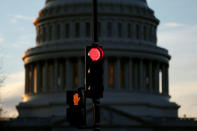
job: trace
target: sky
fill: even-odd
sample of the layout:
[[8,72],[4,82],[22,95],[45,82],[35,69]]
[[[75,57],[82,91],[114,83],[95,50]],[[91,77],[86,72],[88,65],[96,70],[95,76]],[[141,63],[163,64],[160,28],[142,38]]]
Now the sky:
[[[172,58],[170,62],[170,89],[171,101],[178,103],[181,107],[179,111],[179,116],[183,117],[184,113],[188,117],[197,117],[197,12],[197,0],[148,0],[148,4],[155,12],[156,17],[160,19],[160,24],[158,28],[158,45],[161,47],[167,48]],[[0,24],[0,67],[2,65],[3,71],[6,75],[6,79],[3,85],[0,89],[0,98],[1,104],[5,110],[4,116],[9,117],[14,117],[18,115],[15,109],[15,105],[22,101],[22,97],[24,90],[24,64],[22,60],[22,56],[24,55],[26,49],[30,48],[35,46],[35,36],[36,38],[35,28],[33,24],[33,20],[38,16],[38,11],[44,6],[45,0],[2,0],[0,6],[0,17],[1,15]]]

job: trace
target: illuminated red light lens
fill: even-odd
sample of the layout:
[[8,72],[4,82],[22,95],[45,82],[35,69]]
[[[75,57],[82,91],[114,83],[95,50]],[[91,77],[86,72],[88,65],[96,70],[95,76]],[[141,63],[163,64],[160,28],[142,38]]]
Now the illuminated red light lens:
[[100,59],[101,58],[103,54],[101,54],[101,51],[97,48],[93,48],[89,51],[89,55],[88,53],[89,57],[93,60],[91,61],[96,61]]

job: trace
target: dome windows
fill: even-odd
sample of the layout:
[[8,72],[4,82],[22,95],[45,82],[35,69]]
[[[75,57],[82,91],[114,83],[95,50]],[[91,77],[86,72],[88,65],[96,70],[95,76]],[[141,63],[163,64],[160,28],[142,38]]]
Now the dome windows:
[[60,38],[60,25],[58,23],[56,26],[56,32],[55,30],[56,38],[54,39],[59,40]]
[[67,22],[65,25],[65,38],[69,38],[70,36],[70,26]]
[[51,40],[52,38],[52,25],[49,25],[48,29],[49,28],[48,36],[49,34],[48,39]]
[[118,25],[118,37],[121,38],[122,36],[122,23],[119,22]]
[[112,37],[112,24],[113,23],[109,22],[107,24],[107,37]]
[[85,36],[87,37],[90,37],[90,33],[91,35],[90,31],[91,33],[90,24],[89,22],[86,22],[85,27],[86,25],[86,32],[85,30],[86,34]]
[[75,36],[76,38],[80,37],[80,23],[75,23]]
[[127,34],[128,38],[131,38],[132,35],[131,30],[131,23],[128,23],[127,27],[128,25],[127,30],[128,28],[128,36]]
[[136,25],[136,39],[139,40],[140,38],[140,29],[139,25]]
[[[127,21],[123,19],[124,20],[119,20],[119,22],[111,21],[100,21],[98,24],[98,35],[100,40],[107,40],[114,41],[118,39],[129,41],[134,41],[147,42],[151,43],[156,42],[156,28],[155,26],[148,23],[144,23],[141,21]],[[41,44],[39,43],[44,43],[52,41],[67,40],[73,39],[84,40],[91,39],[91,33],[92,31],[91,22],[83,21],[79,22],[75,22],[75,21],[71,23],[68,21],[64,22],[60,21],[56,21],[56,23],[50,23],[39,25],[37,28],[37,45]]]
[[143,37],[144,35],[144,40],[147,40],[147,27],[145,25],[143,29],[144,34]]

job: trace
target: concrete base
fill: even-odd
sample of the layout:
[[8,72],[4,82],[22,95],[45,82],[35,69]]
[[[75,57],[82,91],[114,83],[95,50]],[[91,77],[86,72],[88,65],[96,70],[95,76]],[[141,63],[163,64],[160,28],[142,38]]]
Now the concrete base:
[[[101,99],[101,104],[102,108],[109,110],[113,112],[113,111],[117,112],[118,111],[126,113],[131,115],[145,117],[149,116],[152,117],[178,117],[178,110],[179,106],[175,103],[169,102],[169,96],[158,95],[154,94],[136,93],[132,92],[114,91],[107,91],[104,93],[104,97],[105,98]],[[28,97],[28,101],[26,102],[21,102],[17,107],[17,109],[19,113],[19,117],[47,117],[58,116],[63,117],[61,116],[66,116],[66,108],[68,107],[66,104],[66,92],[57,92],[55,93],[40,94],[34,95],[29,95]],[[91,103],[91,100],[88,100],[87,103]],[[110,115],[105,114],[103,117],[107,115],[108,116]]]

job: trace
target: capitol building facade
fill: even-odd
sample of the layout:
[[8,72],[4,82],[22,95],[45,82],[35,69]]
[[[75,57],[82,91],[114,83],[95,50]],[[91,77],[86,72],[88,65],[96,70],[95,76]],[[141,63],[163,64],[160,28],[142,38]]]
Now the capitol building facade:
[[[178,105],[169,101],[169,63],[170,57],[167,50],[157,45],[157,27],[160,21],[154,16],[154,12],[148,7],[146,0],[99,0],[98,6],[99,18],[98,30],[99,40],[99,44],[103,46],[104,50],[104,97],[101,103],[112,108],[123,111],[125,110],[129,113],[139,116],[158,116],[177,117]],[[34,116],[41,117],[60,116],[66,114],[66,91],[78,88],[84,86],[84,48],[92,43],[92,0],[47,0],[44,8],[39,12],[39,16],[34,22],[37,32],[36,43],[36,47],[27,50],[23,58],[25,65],[25,102],[19,104],[18,108],[20,117],[29,117]]]
[[[155,16],[153,10],[149,8],[146,0],[98,0],[98,27],[99,45],[103,46],[104,52],[104,62],[103,66],[104,72],[103,80],[104,90],[104,96],[101,100],[101,127],[109,127],[113,130],[117,125],[120,130],[135,126],[147,125],[147,123],[155,125],[155,122],[164,126],[174,123],[178,127],[183,123],[178,117],[178,110],[180,106],[175,103],[170,101],[169,86],[169,64],[170,56],[167,50],[158,46],[157,41],[157,28],[159,24],[159,20]],[[52,119],[56,120],[65,127],[70,127],[64,118],[66,118],[66,109],[68,106],[66,103],[66,91],[84,87],[84,75],[85,47],[92,44],[92,0],[46,0],[44,8],[40,10],[39,15],[34,22],[36,29],[36,46],[26,51],[23,57],[25,68],[25,90],[22,102],[17,105],[17,109],[19,113],[18,124],[25,125],[26,119],[34,118],[34,124],[44,120]],[[91,122],[91,107],[89,106],[87,112],[87,120]]]

